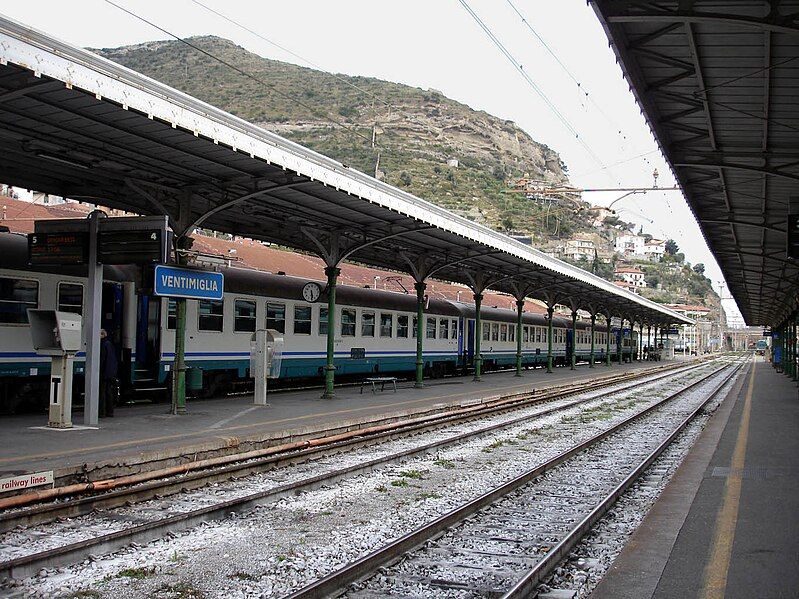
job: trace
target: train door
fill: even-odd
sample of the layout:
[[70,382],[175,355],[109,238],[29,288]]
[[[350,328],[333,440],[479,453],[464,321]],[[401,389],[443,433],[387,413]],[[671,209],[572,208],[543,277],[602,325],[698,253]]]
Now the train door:
[[572,329],[566,329],[566,359],[569,360],[571,356],[574,345],[573,333]]
[[474,354],[475,350],[475,320],[469,319],[467,323],[468,328],[467,333],[466,356],[464,365],[468,366],[472,364]]
[[138,303],[136,333],[136,351],[134,375],[136,380],[153,380],[157,375],[160,358],[159,350],[161,299],[154,296],[138,295]]
[[121,350],[123,343],[123,288],[121,284],[115,283],[104,282],[102,286],[101,309],[101,328],[105,330],[108,336],[116,350],[120,374],[126,372],[125,366],[122,362],[122,354]]

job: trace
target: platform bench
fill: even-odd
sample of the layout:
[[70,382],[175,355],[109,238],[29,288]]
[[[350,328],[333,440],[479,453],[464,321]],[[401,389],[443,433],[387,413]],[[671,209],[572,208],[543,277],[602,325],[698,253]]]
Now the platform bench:
[[398,379],[395,377],[370,377],[361,381],[360,393],[362,394],[363,392],[364,385],[371,384],[373,394],[376,393],[376,385],[380,383],[380,390],[383,391],[387,383],[391,383],[393,387],[393,391],[396,393],[397,389],[396,387],[396,383]]

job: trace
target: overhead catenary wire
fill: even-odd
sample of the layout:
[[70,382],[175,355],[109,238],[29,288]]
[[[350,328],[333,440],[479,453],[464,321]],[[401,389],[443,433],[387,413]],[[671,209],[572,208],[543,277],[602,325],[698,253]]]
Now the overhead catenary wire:
[[547,95],[524,69],[522,65],[510,52],[502,43],[499,39],[478,15],[474,11],[465,0],[459,0],[460,3],[473,19],[489,38],[492,42],[508,60],[528,84],[544,102],[547,106],[563,125],[575,138],[578,142],[603,171],[609,171],[609,169],[599,157],[581,137],[578,132],[568,119],[557,107]]
[[577,87],[585,97],[608,122],[621,138],[626,141],[627,138],[618,124],[611,118],[593,98],[589,91],[560,58],[557,54],[536,30],[524,15],[511,0],[506,0],[507,3],[520,19],[524,25],[550,55]]
[[112,0],[102,0],[106,3],[167,35],[179,42],[226,66],[243,76],[271,89],[276,94],[308,110],[313,114],[325,118],[329,122],[337,125],[371,144],[371,138],[362,134],[352,127],[326,113],[321,111],[282,91],[263,79],[227,61],[179,36]]

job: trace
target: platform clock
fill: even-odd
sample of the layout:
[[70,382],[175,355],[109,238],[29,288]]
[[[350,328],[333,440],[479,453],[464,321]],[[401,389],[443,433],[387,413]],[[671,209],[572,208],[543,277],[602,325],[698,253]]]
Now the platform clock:
[[322,290],[319,284],[314,282],[308,282],[302,289],[302,296],[307,302],[312,303],[317,301],[321,295]]

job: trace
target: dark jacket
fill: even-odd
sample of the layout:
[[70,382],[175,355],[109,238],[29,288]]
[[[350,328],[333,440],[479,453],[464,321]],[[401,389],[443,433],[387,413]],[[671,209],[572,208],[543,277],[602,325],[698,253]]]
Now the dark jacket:
[[118,363],[116,350],[112,342],[107,337],[101,341],[100,362],[100,377],[105,380],[116,379],[118,375]]

